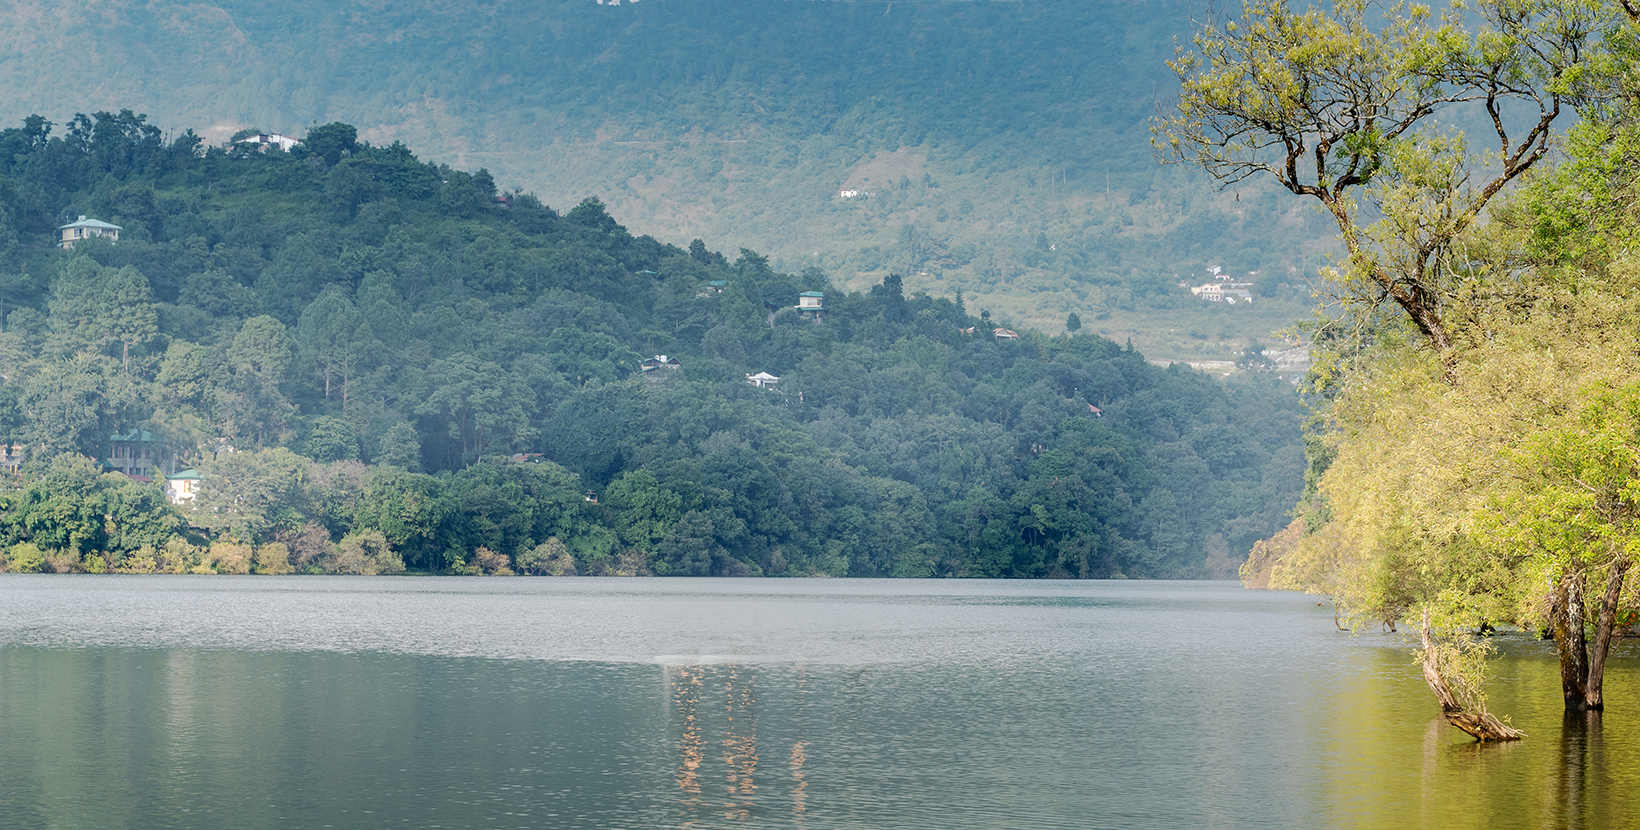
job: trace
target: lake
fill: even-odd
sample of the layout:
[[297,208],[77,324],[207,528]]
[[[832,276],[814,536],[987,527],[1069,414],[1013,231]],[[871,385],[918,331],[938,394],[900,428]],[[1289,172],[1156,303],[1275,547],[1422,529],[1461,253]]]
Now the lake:
[[1640,643],[1618,641],[1608,673],[1605,723],[1563,719],[1552,646],[1520,634],[1505,635],[1491,706],[1529,734],[1520,744],[1479,746],[1443,723],[1400,634],[1336,632],[1331,611],[1310,597],[1215,582],[1093,582],[0,575],[0,824],[7,828],[747,828],[1616,827],[1634,820],[1640,799]]

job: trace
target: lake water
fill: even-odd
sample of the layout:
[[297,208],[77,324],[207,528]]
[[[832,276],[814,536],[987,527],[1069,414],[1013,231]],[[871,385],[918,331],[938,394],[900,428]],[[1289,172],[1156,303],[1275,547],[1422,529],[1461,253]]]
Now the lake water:
[[1243,591],[1232,583],[0,575],[0,826],[7,828],[758,828],[1617,827],[1640,819],[1640,647],[1628,640],[1615,646],[1604,724],[1562,719],[1553,650],[1528,636],[1506,636],[1492,704],[1531,736],[1519,744],[1481,747],[1441,722],[1403,641],[1393,634],[1338,634],[1330,610],[1299,594]]

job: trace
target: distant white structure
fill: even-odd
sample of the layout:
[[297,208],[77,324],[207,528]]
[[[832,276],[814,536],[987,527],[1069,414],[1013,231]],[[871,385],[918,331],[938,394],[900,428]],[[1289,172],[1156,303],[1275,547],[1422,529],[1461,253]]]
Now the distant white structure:
[[263,146],[276,146],[283,152],[290,152],[291,148],[302,142],[298,139],[281,134],[261,134],[247,137],[240,140],[238,144],[251,144]]
[[681,363],[677,358],[662,354],[658,354],[640,363],[640,372],[653,372],[659,370],[668,370],[681,368]]
[[1253,282],[1231,282],[1213,282],[1189,288],[1193,295],[1212,302],[1227,302],[1234,305],[1238,297],[1251,304]]
[[850,199],[855,198],[861,195],[861,191],[857,190],[841,190],[839,193],[840,198],[845,199]]
[[755,375],[747,373],[745,377],[748,383],[761,388],[773,388],[781,379],[766,372],[760,372]]
[[167,496],[174,505],[182,505],[193,501],[197,495],[202,477],[198,471],[190,468],[165,477]]

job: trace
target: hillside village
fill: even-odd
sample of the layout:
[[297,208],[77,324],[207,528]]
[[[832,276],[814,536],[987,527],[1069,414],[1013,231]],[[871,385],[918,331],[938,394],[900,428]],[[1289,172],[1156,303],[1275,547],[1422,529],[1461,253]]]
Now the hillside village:
[[[1253,301],[1253,291],[1254,283],[1250,281],[1238,281],[1230,274],[1225,272],[1220,266],[1213,266],[1208,270],[1213,279],[1207,283],[1188,287],[1192,295],[1209,302],[1235,305],[1239,302],[1251,305]],[[1249,272],[1248,277],[1256,276],[1258,272]],[[1180,282],[1180,287],[1187,287],[1186,283]]]

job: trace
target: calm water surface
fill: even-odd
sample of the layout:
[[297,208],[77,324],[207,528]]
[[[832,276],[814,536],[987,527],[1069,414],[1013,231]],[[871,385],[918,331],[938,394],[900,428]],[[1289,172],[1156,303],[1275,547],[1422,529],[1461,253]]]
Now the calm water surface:
[[0,828],[732,828],[1623,827],[1640,819],[1640,646],[1621,641],[1607,679],[1612,710],[1602,724],[1562,719],[1552,649],[1527,637],[1507,636],[1492,704],[1531,735],[1515,746],[1478,746],[1440,721],[1403,642],[1392,634],[1339,635],[1329,610],[1300,595],[1243,591],[1231,583],[56,576],[0,574]]

